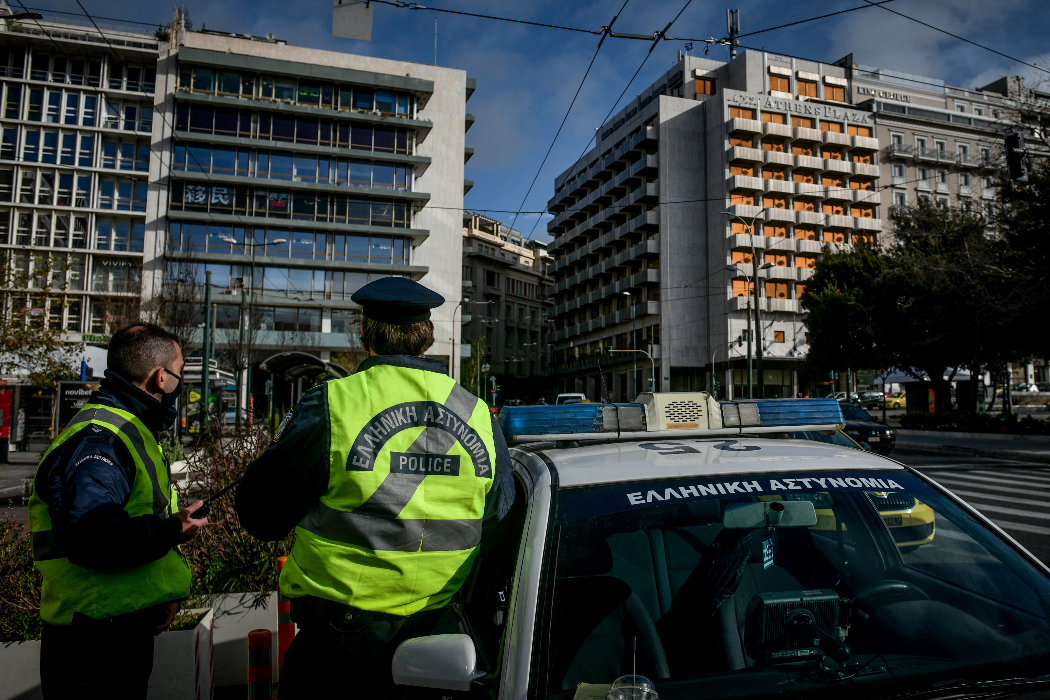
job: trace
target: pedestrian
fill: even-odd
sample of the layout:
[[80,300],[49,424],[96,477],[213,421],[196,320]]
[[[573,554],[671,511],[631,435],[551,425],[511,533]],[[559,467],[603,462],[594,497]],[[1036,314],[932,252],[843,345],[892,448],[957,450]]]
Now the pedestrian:
[[495,526],[514,501],[512,468],[506,442],[484,403],[448,376],[443,364],[422,357],[435,341],[429,311],[445,302],[441,296],[406,278],[388,277],[365,285],[351,299],[363,307],[361,342],[368,355],[352,376],[327,382],[308,391],[278,427],[266,452],[249,466],[235,496],[241,524],[254,536],[270,541],[283,539],[295,527],[296,540],[280,578],[281,594],[291,599],[291,618],[300,628],[286,654],[280,674],[280,699],[342,697],[380,698],[394,693],[390,663],[396,647],[406,639],[456,629],[446,606],[466,579],[480,547],[496,546]]
[[34,561],[42,575],[41,610],[43,622],[40,667],[43,698],[145,698],[154,661],[154,637],[169,626],[190,590],[191,574],[176,547],[192,538],[207,520],[190,518],[200,501],[178,511],[167,462],[158,443],[158,434],[174,425],[184,359],[176,338],[158,326],[138,322],[116,333],[110,340],[106,373],[98,389],[47,449],[38,466],[28,509]]

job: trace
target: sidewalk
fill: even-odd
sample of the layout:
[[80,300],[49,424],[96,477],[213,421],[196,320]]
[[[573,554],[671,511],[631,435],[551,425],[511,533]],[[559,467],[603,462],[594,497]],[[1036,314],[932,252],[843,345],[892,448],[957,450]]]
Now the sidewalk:
[[15,499],[18,503],[22,494],[22,479],[32,478],[42,453],[41,451],[30,451],[28,452],[10,452],[8,456],[10,464],[0,464],[0,500]]
[[896,447],[925,452],[965,455],[1037,463],[1050,464],[1050,436],[1038,436],[930,431],[896,429]]

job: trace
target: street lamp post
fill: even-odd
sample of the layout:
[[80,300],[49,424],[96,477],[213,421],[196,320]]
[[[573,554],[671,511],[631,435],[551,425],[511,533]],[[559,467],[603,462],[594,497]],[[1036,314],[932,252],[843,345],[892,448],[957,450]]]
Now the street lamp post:
[[[631,350],[637,350],[636,335],[636,308],[633,302],[633,294],[627,290],[621,293],[628,297],[628,302],[631,306],[631,318],[632,322],[631,331]],[[632,395],[637,396],[637,364],[636,355],[632,355],[633,362],[632,369]]]
[[490,364],[480,364],[480,356],[478,360],[476,376],[476,387],[483,401],[487,402],[484,397],[484,391],[483,391],[480,383],[482,374],[487,374],[490,369]]

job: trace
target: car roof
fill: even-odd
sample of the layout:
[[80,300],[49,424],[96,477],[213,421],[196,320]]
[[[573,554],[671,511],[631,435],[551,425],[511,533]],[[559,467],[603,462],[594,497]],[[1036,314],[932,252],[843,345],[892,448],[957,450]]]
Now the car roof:
[[742,438],[656,439],[649,441],[609,442],[565,448],[543,448],[538,450],[555,466],[560,486],[581,486],[663,478],[698,477],[774,472],[811,472],[872,469],[905,469],[900,464],[874,454],[835,445],[800,439]]

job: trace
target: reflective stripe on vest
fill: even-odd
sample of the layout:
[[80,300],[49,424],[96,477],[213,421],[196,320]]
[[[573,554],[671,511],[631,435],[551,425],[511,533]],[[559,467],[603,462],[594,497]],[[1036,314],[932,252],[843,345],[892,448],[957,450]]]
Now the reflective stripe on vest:
[[282,594],[288,597],[315,596],[370,611],[404,616],[444,606],[465,580],[480,543],[486,499],[493,486],[493,422],[487,406],[447,376],[426,370],[377,364],[355,375],[325,383],[330,428],[329,481],[327,490],[298,524],[296,541],[280,577]]
[[[397,519],[428,473],[419,471],[390,472],[379,487],[365,503],[350,512],[341,511],[318,503],[307,512],[299,527],[331,540],[379,551],[450,551],[472,549],[480,543],[482,519],[454,520]],[[444,404],[429,401],[398,404],[373,419],[371,423],[381,422],[384,414],[402,414],[398,423],[384,436],[373,441],[375,456],[394,433],[412,427],[427,426],[403,454],[439,455],[448,453],[459,438],[447,428],[428,424],[424,419],[428,414],[441,416],[433,410],[437,407],[452,413],[463,427],[459,432],[472,435],[471,445],[481,443],[481,438],[466,424],[479,400],[457,383]],[[485,462],[474,467],[479,476],[491,476],[491,467]],[[362,439],[358,436],[351,451],[351,461]]]

